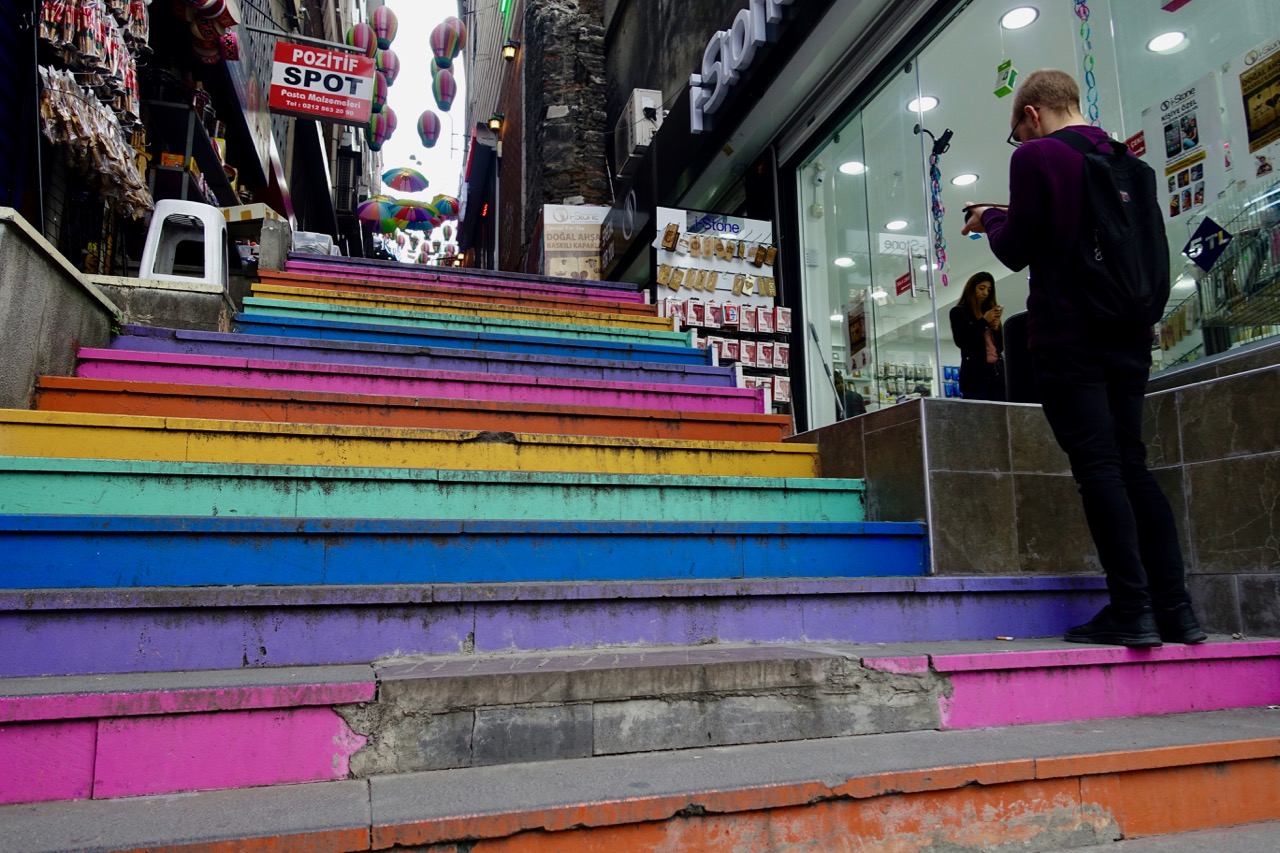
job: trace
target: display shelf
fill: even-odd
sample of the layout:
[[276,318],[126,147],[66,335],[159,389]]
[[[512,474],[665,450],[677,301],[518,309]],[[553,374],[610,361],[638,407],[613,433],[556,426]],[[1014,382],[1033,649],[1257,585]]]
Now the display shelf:
[[[172,197],[156,192],[161,180],[174,182],[173,178],[160,179],[159,175],[174,175],[180,172],[186,175],[176,187],[177,199],[209,201],[200,197],[195,177],[188,168],[192,158],[214,195],[214,206],[226,207],[238,204],[238,200],[225,173],[206,129],[189,104],[161,101],[152,101],[145,104],[151,118],[149,125],[154,152],[152,190],[158,197]],[[183,166],[159,166],[160,153],[182,153]]]

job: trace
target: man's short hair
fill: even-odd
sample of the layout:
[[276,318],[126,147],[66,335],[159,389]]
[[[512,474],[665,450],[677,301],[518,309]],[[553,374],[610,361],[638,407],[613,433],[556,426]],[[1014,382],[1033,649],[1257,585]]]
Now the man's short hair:
[[1024,106],[1031,105],[1058,111],[1078,112],[1080,108],[1080,97],[1079,88],[1073,77],[1066,72],[1056,69],[1040,69],[1031,73],[1017,89],[1013,106],[1013,121],[1017,121],[1024,111]]

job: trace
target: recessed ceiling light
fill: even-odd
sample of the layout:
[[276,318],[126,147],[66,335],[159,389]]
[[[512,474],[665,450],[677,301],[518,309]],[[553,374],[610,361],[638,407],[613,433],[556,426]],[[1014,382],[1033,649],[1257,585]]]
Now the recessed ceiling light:
[[1024,28],[1034,22],[1038,17],[1038,9],[1029,5],[1012,9],[1000,18],[1000,24],[1004,29],[1013,30]]
[[912,100],[907,104],[907,111],[914,113],[921,113],[929,111],[937,107],[939,101],[937,97],[925,95]]
[[878,289],[871,292],[870,297],[878,299],[887,297],[887,292],[882,289]]
[[853,258],[845,256],[834,258],[833,263],[838,267],[846,268],[854,266],[855,262]]
[[895,219],[886,223],[885,227],[891,231],[896,231],[904,229],[909,225],[908,221],[899,219]]
[[934,264],[922,264],[917,268],[921,271],[927,271],[931,267],[935,270],[939,268],[937,264],[933,263]]
[[1153,52],[1162,53],[1167,53],[1181,46],[1187,39],[1186,34],[1179,31],[1173,31],[1164,33],[1153,38],[1147,43],[1147,49]]
[[956,186],[967,186],[972,184],[979,180],[979,176],[975,173],[964,173],[955,176],[952,180],[951,183]]
[[830,317],[830,322],[841,322],[843,319],[843,315],[839,313],[833,313]]
[[931,322],[926,323],[921,325],[921,330],[927,330],[931,329],[935,327],[935,323]]
[[864,163],[857,161],[849,161],[839,165],[839,172],[850,175],[858,175],[866,172],[867,168]]

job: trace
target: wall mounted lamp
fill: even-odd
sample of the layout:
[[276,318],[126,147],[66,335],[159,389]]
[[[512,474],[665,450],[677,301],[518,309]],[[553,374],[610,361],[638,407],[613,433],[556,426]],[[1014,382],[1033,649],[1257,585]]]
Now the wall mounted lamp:
[[518,40],[508,39],[503,45],[501,49],[501,55],[504,60],[508,61],[513,61],[516,57],[518,48],[520,43]]
[[504,114],[500,113],[495,113],[488,121],[488,128],[492,131],[497,132],[501,132],[504,121]]

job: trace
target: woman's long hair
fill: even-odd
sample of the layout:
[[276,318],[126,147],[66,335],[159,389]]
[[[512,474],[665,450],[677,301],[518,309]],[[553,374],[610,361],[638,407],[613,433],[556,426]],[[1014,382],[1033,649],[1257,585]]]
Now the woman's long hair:
[[[993,276],[989,272],[981,271],[971,276],[967,281],[960,297],[959,304],[966,306],[975,317],[981,317],[984,313],[997,305],[995,285]],[[976,295],[976,286],[984,281],[991,283],[986,300],[979,304]]]

